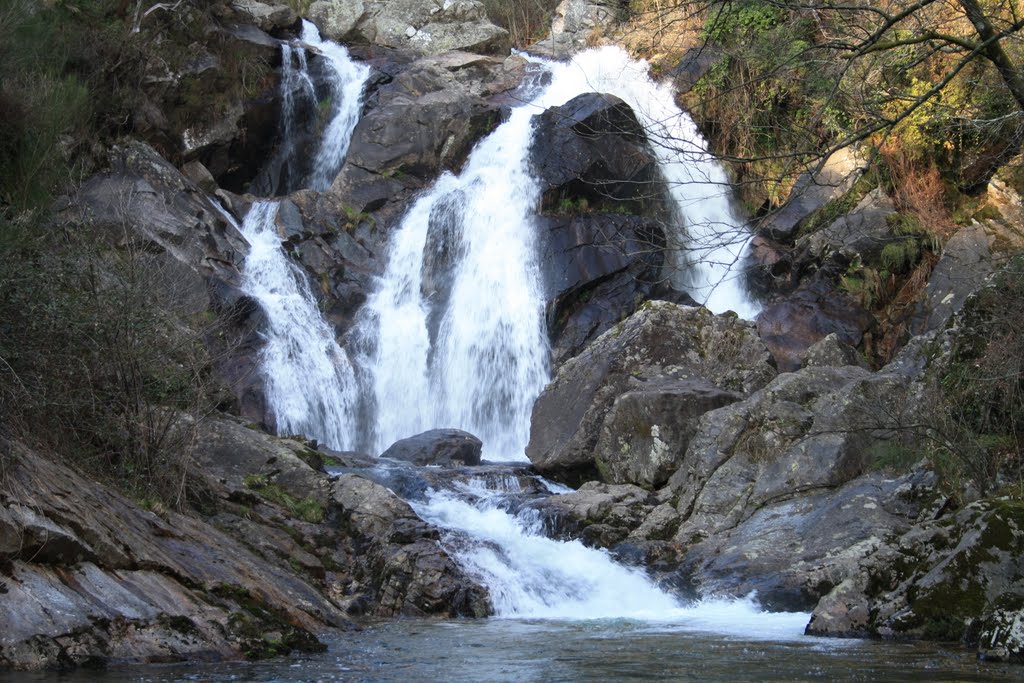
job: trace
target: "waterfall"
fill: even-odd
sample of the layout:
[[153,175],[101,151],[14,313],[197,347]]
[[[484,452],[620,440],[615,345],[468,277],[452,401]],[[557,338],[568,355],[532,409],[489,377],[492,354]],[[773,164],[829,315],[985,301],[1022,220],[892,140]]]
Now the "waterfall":
[[297,132],[296,123],[303,109],[315,106],[316,100],[315,87],[308,71],[307,55],[303,48],[285,43],[281,43],[282,64],[281,83],[281,155],[283,159],[283,178],[276,189],[294,189],[299,187],[303,173],[301,161],[295,141]]
[[535,213],[540,190],[528,167],[533,115],[586,92],[611,92],[631,105],[647,132],[682,222],[672,240],[680,251],[675,276],[681,286],[718,313],[729,308],[749,318],[758,309],[746,296],[734,268],[750,235],[731,211],[726,174],[709,153],[692,120],[675,105],[671,88],[652,82],[643,63],[630,60],[623,50],[610,47],[586,51],[567,64],[548,64],[552,81],[474,148],[461,175],[444,174],[407,212],[393,236],[385,273],[359,316],[360,355],[357,362],[363,368],[374,419],[362,439],[377,454],[395,441],[433,427],[455,427],[471,432],[483,439],[486,460],[523,459],[532,405],[548,378],[548,345],[544,320],[544,301],[535,246]]
[[626,619],[676,624],[696,630],[775,640],[800,638],[810,615],[803,613],[765,613],[758,608],[752,596],[742,599],[711,599],[685,604],[656,586],[641,569],[618,564],[604,551],[586,547],[578,541],[557,541],[544,536],[540,515],[530,508],[513,515],[502,508],[503,496],[517,491],[504,491],[500,484],[471,481],[459,493],[431,491],[426,501],[412,503],[419,516],[447,531],[444,542],[461,566],[488,587],[497,618],[593,620],[597,619]]
[[371,71],[369,67],[352,61],[346,48],[332,41],[323,41],[315,25],[304,19],[302,25],[301,40],[316,49],[326,60],[330,66],[329,79],[331,90],[331,114],[320,143],[308,185],[314,190],[323,191],[328,189],[337,175],[345,158],[353,131],[359,119],[364,88]]
[[357,389],[353,369],[345,353],[336,342],[333,329],[322,317],[304,274],[287,258],[276,231],[277,203],[257,202],[252,206],[240,229],[252,248],[244,264],[242,290],[258,301],[266,316],[266,344],[261,353],[261,371],[264,377],[267,402],[279,434],[300,434],[315,438],[332,448],[343,450],[353,446],[355,431],[353,422],[357,400]]
[[407,212],[393,238],[389,263],[379,285],[363,309],[360,334],[367,350],[360,362],[369,370],[371,398],[378,418],[367,441],[377,454],[396,440],[435,426],[460,428],[477,435],[484,441],[484,457],[493,460],[523,459],[533,401],[548,380],[548,346],[533,224],[539,188],[527,169],[531,129],[531,111],[521,108],[514,110],[509,119],[475,148],[461,175],[444,174]]

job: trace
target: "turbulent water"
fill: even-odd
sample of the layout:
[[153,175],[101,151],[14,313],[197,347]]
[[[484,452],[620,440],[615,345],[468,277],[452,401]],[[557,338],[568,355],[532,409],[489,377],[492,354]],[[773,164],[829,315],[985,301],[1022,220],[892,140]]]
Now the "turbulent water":
[[544,318],[544,299],[535,244],[539,187],[528,166],[533,115],[587,92],[611,92],[633,106],[650,139],[678,212],[680,226],[672,238],[675,256],[673,275],[682,287],[717,312],[731,309],[748,318],[758,310],[745,294],[736,266],[750,234],[732,212],[725,173],[709,154],[691,119],[675,106],[671,88],[654,83],[647,75],[646,65],[629,59],[621,49],[610,47],[583,52],[567,64],[547,64],[552,81],[474,149],[461,175],[444,174],[409,210],[394,234],[387,269],[362,313],[360,366],[364,367],[374,420],[363,440],[377,454],[395,441],[433,427],[453,427],[467,430],[482,438],[487,460],[523,459],[533,402],[548,380],[548,344]]
[[367,350],[361,361],[367,368],[376,421],[368,442],[377,454],[393,442],[432,427],[454,427],[467,430],[483,440],[486,458],[499,459],[521,458],[529,433],[529,420],[533,402],[548,379],[548,340],[543,314],[543,297],[533,226],[538,190],[527,166],[531,112],[517,108],[508,121],[477,145],[460,176],[445,173],[409,210],[394,235],[388,266],[379,286],[364,307],[360,330]]
[[242,289],[259,302],[266,316],[266,344],[261,353],[260,366],[265,382],[265,394],[279,434],[304,434],[336,449],[350,449],[355,432],[354,419],[357,397],[357,388],[352,365],[335,339],[334,331],[320,313],[305,276],[286,256],[276,231],[275,221],[278,205],[272,202],[256,202],[245,218],[240,230],[252,247],[244,265]]
[[752,599],[706,601],[698,603],[683,603],[654,584],[643,569],[618,564],[604,551],[586,547],[580,541],[556,541],[545,537],[543,519],[536,510],[527,507],[511,513],[505,499],[519,492],[515,480],[487,484],[481,480],[472,480],[455,492],[431,492],[425,502],[412,504],[421,518],[451,532],[445,539],[453,555],[467,571],[488,587],[496,615],[501,618],[579,620],[621,619],[668,624],[685,624],[694,628],[755,638],[782,639],[800,637],[810,615],[799,613],[768,614],[760,610]]

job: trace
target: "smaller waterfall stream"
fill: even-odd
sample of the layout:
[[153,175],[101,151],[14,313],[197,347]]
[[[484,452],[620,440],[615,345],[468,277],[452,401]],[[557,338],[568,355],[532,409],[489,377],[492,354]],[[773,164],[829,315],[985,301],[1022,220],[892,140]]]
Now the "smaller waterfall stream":
[[[284,194],[306,188],[323,191],[329,188],[342,166],[361,111],[365,86],[371,70],[367,65],[354,62],[344,46],[322,38],[313,24],[303,19],[300,42],[282,42],[280,147],[277,158],[282,167],[281,177],[268,188],[270,194]],[[319,67],[311,70],[308,48],[321,58]],[[312,141],[309,136],[322,126],[322,132]],[[306,139],[304,144],[295,143],[300,138]]]
[[324,191],[328,189],[339,171],[346,155],[353,131],[359,119],[364,88],[371,71],[367,65],[353,62],[345,47],[332,41],[323,40],[315,26],[307,20],[302,21],[301,41],[317,49],[330,65],[331,111],[329,122],[324,131],[308,183],[311,189]]
[[357,390],[353,369],[347,357],[335,339],[334,332],[321,315],[304,274],[287,259],[276,231],[275,221],[278,205],[272,202],[257,202],[252,206],[240,229],[252,247],[244,267],[242,289],[260,303],[267,317],[266,344],[262,352],[260,367],[265,379],[267,401],[279,434],[301,434],[315,438],[332,448],[344,450],[352,446]]

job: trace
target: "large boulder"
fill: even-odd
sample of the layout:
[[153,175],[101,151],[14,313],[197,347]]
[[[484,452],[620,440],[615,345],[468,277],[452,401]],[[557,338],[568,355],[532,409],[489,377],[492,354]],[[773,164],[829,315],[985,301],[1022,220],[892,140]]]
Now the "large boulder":
[[915,521],[934,481],[926,473],[892,480],[876,474],[865,475],[881,453],[902,447],[907,427],[918,422],[918,394],[906,376],[888,373],[874,374],[857,366],[808,368],[780,376],[746,400],[705,414],[669,486],[680,521],[672,540],[683,549],[683,570],[702,592],[741,595],[756,589],[764,602],[782,607],[805,609],[851,571],[852,558],[826,577],[815,573],[830,558],[860,544],[876,546],[886,533],[903,532]]
[[593,39],[607,34],[626,14],[626,4],[619,0],[562,0],[555,8],[550,20],[550,30],[547,37],[531,47],[529,51],[557,58],[565,58],[590,44]]
[[668,214],[664,184],[658,174],[656,161],[647,146],[646,136],[631,107],[615,96],[591,93],[576,97],[564,105],[548,109],[536,121],[529,163],[540,183],[542,213],[539,245],[545,277],[548,325],[556,364],[574,355],[597,336],[633,312],[644,301],[655,296],[692,304],[691,300],[668,286],[664,271],[665,237],[662,220]]
[[484,54],[506,55],[511,46],[509,33],[489,21],[482,3],[475,0],[402,0],[385,2],[381,0],[317,0],[310,5],[309,16],[326,36],[341,42],[358,42],[371,43],[392,48],[414,50],[429,54],[440,54],[457,50],[462,50]]
[[397,441],[381,454],[381,457],[409,462],[419,465],[462,466],[481,464],[482,442],[472,434],[458,429],[435,429]]
[[264,3],[257,0],[230,0],[229,7],[246,23],[251,24],[265,31],[275,31],[290,27],[299,22],[299,17],[293,8],[285,3],[268,2]]
[[659,175],[657,161],[648,148],[646,135],[630,106],[612,94],[588,93],[576,97],[563,105],[547,109],[537,118],[530,156],[531,167],[540,184],[542,195],[542,214],[601,212],[628,213],[657,217],[667,215],[664,184]]
[[[640,483],[652,485],[674,467],[666,458],[681,457],[685,444],[658,445],[667,433],[661,425],[642,420],[631,425],[629,435],[609,429],[605,438],[601,439],[607,419],[617,399],[628,391],[649,392],[639,404],[661,405],[648,413],[654,419],[667,414],[673,401],[686,401],[702,391],[716,397],[702,404],[708,408],[730,398],[728,392],[747,393],[760,388],[774,376],[767,351],[749,324],[733,316],[715,316],[705,309],[685,307],[666,302],[649,301],[639,311],[599,337],[580,354],[565,363],[534,405],[527,455],[539,471],[558,480],[576,482],[598,476],[599,463],[618,462],[603,473],[614,478],[608,483]],[[596,451],[599,442],[608,449],[621,450],[620,438],[628,439],[643,451],[635,455],[648,461],[648,465],[620,463],[612,453]],[[682,439],[689,431],[675,422],[671,432]]]
[[346,209],[356,212],[379,212],[389,203],[400,206],[383,217],[385,223],[390,222],[412,192],[421,188],[443,169],[458,168],[479,138],[497,126],[501,117],[501,107],[493,101],[494,97],[515,88],[523,74],[525,61],[519,57],[500,59],[459,52],[438,56],[424,57],[400,69],[370,93],[365,113],[354,129],[346,161],[329,194],[335,215]]

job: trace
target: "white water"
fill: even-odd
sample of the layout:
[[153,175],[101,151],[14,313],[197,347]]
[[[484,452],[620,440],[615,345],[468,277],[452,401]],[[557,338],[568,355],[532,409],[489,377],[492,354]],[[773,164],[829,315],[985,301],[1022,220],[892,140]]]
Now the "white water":
[[333,330],[322,317],[305,276],[285,255],[275,228],[277,204],[272,202],[256,202],[245,218],[240,230],[252,247],[243,267],[242,289],[259,302],[267,318],[266,344],[261,354],[260,368],[265,380],[266,397],[279,434],[302,434],[316,439],[332,448],[342,450],[352,448],[354,441],[357,388],[352,366],[344,352],[337,344]]
[[680,266],[674,275],[683,287],[717,313],[729,309],[749,318],[757,311],[732,269],[750,237],[730,208],[729,189],[723,170],[705,150],[706,146],[691,119],[676,107],[671,88],[650,81],[645,63],[630,60],[622,49],[609,47],[586,51],[567,64],[548,64],[553,80],[527,106],[514,109],[508,121],[477,145],[460,176],[445,174],[409,210],[393,236],[387,269],[362,312],[360,325],[363,353],[358,362],[365,370],[376,417],[365,442],[377,454],[395,441],[434,427],[462,428],[482,438],[485,460],[523,459],[532,405],[548,379],[548,344],[544,321],[544,301],[535,247],[535,213],[540,191],[527,166],[534,114],[588,92],[610,92],[632,105],[649,136],[683,223],[674,238]]
[[364,88],[371,71],[369,67],[352,61],[347,49],[343,46],[328,40],[323,40],[315,26],[307,20],[302,21],[301,40],[319,51],[331,67],[331,111],[330,120],[325,129],[308,183],[313,190],[324,191],[329,188],[340,169],[346,155],[353,131],[359,119]]
[[457,562],[489,588],[496,617],[571,620],[626,619],[667,624],[689,630],[714,632],[753,638],[778,640],[800,638],[810,615],[802,613],[762,613],[752,598],[733,600],[706,600],[685,605],[653,584],[641,569],[623,566],[613,561],[606,552],[585,547],[578,541],[563,542],[545,538],[539,516],[524,513],[514,517],[498,507],[501,491],[489,490],[483,482],[475,482],[467,490],[475,504],[447,493],[432,493],[426,503],[413,504],[418,514],[425,520],[456,533],[461,541],[450,539]]
[[485,459],[523,459],[533,401],[548,380],[548,343],[543,314],[543,297],[534,241],[533,214],[539,191],[527,168],[531,111],[516,109],[508,120],[476,147],[460,177],[445,173],[409,210],[393,237],[389,262],[378,288],[364,307],[361,329],[368,350],[361,362],[367,368],[377,417],[370,444],[378,453],[397,440],[433,427],[455,427],[475,434],[483,441]]
[[[290,191],[305,188],[324,191],[328,189],[337,175],[345,159],[354,129],[359,119],[365,85],[372,70],[367,66],[353,61],[344,46],[322,38],[313,24],[303,19],[300,44],[281,43],[282,63],[281,91],[282,99],[281,114],[282,154],[286,171],[283,190]],[[309,115],[311,109],[315,120],[319,116],[326,120],[316,154],[310,167],[294,143],[299,117]],[[309,71],[307,47],[316,51],[324,60],[330,95],[322,104],[318,99],[314,82]],[[320,112],[323,106],[330,107],[326,112]]]

